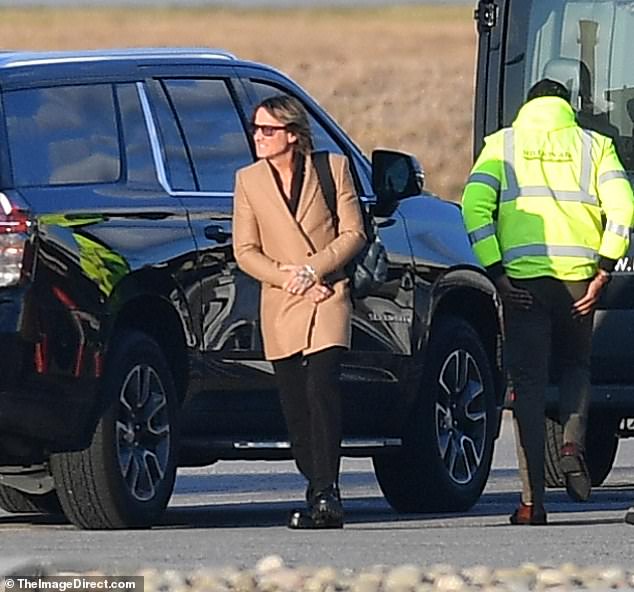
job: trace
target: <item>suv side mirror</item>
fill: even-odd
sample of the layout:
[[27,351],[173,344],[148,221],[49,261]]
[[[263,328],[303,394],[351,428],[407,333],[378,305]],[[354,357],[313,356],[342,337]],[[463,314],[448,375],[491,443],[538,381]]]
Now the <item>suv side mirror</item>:
[[410,196],[419,195],[423,189],[424,173],[420,164],[414,156],[396,151],[379,149],[372,152],[372,182],[374,191],[377,198],[377,204],[387,205]]

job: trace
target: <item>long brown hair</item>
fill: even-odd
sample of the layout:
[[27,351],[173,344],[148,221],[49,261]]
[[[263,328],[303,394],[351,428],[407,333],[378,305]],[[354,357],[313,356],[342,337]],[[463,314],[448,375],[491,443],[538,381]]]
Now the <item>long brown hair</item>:
[[273,117],[285,125],[288,131],[292,133],[297,137],[296,150],[301,154],[306,155],[313,151],[313,141],[307,112],[299,100],[293,97],[286,95],[275,95],[267,98],[261,101],[254,110],[254,115],[259,108],[263,108]]

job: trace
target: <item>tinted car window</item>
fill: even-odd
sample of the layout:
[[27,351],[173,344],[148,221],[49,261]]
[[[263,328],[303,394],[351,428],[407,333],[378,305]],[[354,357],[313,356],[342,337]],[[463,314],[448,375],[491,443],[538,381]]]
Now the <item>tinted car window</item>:
[[128,182],[155,185],[158,183],[151,151],[151,146],[137,90],[135,84],[122,84],[117,87],[117,97],[121,119],[124,143],[126,170],[126,174]]
[[157,121],[165,163],[167,179],[171,189],[179,191],[196,191],[196,186],[182,135],[173,111],[161,85],[152,83],[147,86],[152,98],[154,113]]
[[198,80],[164,80],[165,87],[175,110],[189,150],[200,191],[229,192],[233,191],[235,170],[250,163],[253,159],[244,128],[226,84],[221,80],[202,79]]
[[7,115],[7,128],[15,186],[52,185],[113,182],[120,177],[120,152],[113,93],[110,85],[66,86],[12,91],[5,94],[5,107]]

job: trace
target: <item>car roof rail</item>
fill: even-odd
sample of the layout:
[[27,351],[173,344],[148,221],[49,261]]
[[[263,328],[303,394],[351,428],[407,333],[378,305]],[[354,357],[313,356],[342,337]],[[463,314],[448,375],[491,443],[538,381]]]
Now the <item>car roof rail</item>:
[[232,53],[222,49],[194,47],[165,47],[161,48],[132,48],[66,51],[10,51],[4,50],[0,52],[0,68],[6,68],[19,67],[27,65],[40,65],[82,62],[114,61],[119,60],[166,59],[238,60],[238,58]]

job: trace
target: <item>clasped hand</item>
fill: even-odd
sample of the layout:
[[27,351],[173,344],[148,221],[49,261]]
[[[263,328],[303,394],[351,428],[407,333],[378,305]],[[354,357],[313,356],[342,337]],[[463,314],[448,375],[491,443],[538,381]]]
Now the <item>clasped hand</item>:
[[330,297],[335,292],[330,286],[318,282],[318,279],[313,270],[304,265],[281,265],[280,269],[288,273],[289,277],[282,286],[284,290],[292,294],[307,297],[315,303],[319,303]]

